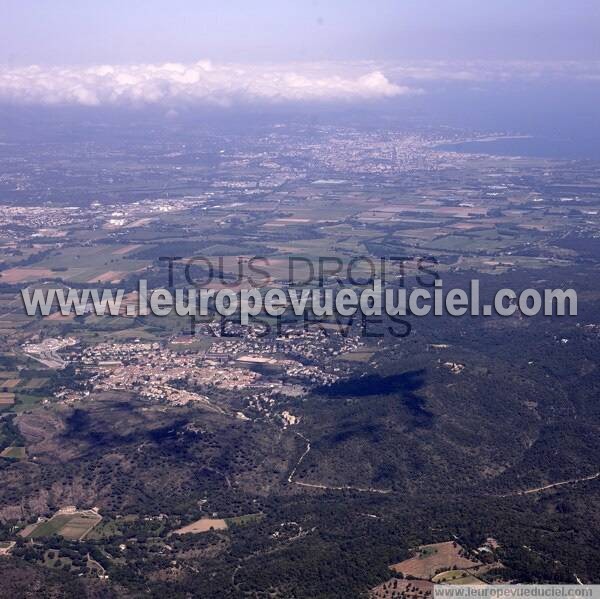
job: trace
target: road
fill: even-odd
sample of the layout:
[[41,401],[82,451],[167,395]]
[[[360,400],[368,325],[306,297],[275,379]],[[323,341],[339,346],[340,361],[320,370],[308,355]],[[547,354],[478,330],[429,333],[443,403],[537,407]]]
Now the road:
[[598,473],[584,477],[566,480],[557,482],[512,493],[498,496],[501,497],[508,497],[525,495],[532,494],[544,491],[552,488],[571,484],[575,484],[596,479],[600,477],[600,471]]
[[332,486],[319,483],[309,483],[294,481],[293,479],[300,465],[311,450],[311,442],[303,435],[301,433],[295,432],[295,434],[304,440],[307,444],[306,450],[302,454],[288,477],[288,483],[304,487],[324,490],[345,491],[353,491],[369,493],[388,494],[392,492],[392,490],[385,490],[372,488],[358,487],[348,485],[342,486]]

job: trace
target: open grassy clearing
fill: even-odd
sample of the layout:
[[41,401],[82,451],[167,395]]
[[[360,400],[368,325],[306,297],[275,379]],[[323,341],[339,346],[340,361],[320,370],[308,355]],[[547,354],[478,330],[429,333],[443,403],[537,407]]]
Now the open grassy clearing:
[[14,459],[19,460],[26,459],[27,455],[25,447],[15,446],[9,446],[0,452],[0,458]]
[[29,410],[33,408],[40,403],[46,398],[40,395],[36,395],[17,393],[16,396],[15,401],[12,407],[12,412],[20,413]]
[[91,540],[98,540],[107,539],[122,534],[120,530],[116,521],[111,520],[109,521],[102,521],[96,526],[86,535],[86,539]]
[[254,514],[250,514],[236,517],[228,518],[224,519],[228,525],[235,525],[242,526],[251,523],[261,521],[264,517],[264,513],[258,513]]

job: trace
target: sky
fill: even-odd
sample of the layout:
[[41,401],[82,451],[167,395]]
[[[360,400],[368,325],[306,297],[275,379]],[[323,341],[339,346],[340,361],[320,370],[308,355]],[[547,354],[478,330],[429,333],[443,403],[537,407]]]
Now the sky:
[[164,104],[169,110],[179,104],[230,106],[243,102],[260,103],[376,101],[423,95],[433,82],[464,82],[476,88],[479,83],[567,78],[591,82],[600,81],[600,0],[290,0],[125,0],[0,0],[0,103],[95,106]]
[[502,60],[600,60],[600,2],[596,0],[369,0],[200,0],[0,0],[0,64],[11,66],[50,65],[115,64],[149,62],[192,62],[202,59],[231,62],[353,60],[408,60],[422,59],[455,60],[489,59]]

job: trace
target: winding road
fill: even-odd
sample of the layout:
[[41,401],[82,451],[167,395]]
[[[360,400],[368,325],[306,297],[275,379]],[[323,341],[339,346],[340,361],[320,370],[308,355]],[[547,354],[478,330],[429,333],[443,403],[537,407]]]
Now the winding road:
[[552,488],[571,484],[575,484],[596,479],[600,477],[600,471],[598,473],[584,477],[572,479],[561,481],[538,487],[536,487],[512,493],[501,495],[498,497],[511,497],[532,494],[544,491]]
[[333,486],[317,483],[307,483],[293,480],[299,466],[311,450],[311,443],[303,434],[296,432],[294,433],[304,440],[307,444],[306,450],[302,454],[288,477],[288,483],[304,487],[324,490],[343,491],[353,491],[369,493],[387,494],[392,493],[392,490],[358,487],[348,485],[342,486]]

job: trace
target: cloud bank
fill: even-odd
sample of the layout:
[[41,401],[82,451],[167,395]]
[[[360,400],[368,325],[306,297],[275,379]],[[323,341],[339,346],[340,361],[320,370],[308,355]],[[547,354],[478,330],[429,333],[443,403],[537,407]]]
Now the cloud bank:
[[177,63],[83,67],[49,67],[33,66],[18,68],[0,68],[0,102],[54,105],[66,104],[87,106],[172,104],[183,103],[227,106],[240,102],[282,102],[375,100],[414,93],[419,91],[393,83],[379,70],[363,65],[358,68],[345,65],[321,64],[270,66],[215,64],[205,60],[191,64]]
[[525,81],[548,80],[595,80],[600,78],[600,61],[501,61],[420,61],[409,63],[389,63],[384,65],[386,73],[394,79],[402,80],[410,85],[432,81],[481,82]]
[[162,105],[172,109],[182,105],[228,106],[245,103],[323,102],[359,102],[422,93],[422,88],[436,82],[479,83],[499,83],[512,80],[531,81],[546,79],[600,80],[600,62],[468,61],[421,61],[409,63],[335,62],[264,65],[248,65],[200,61],[188,64],[176,63],[96,66],[90,67],[42,67],[37,65],[17,68],[0,67],[0,102],[41,105],[128,106]]

